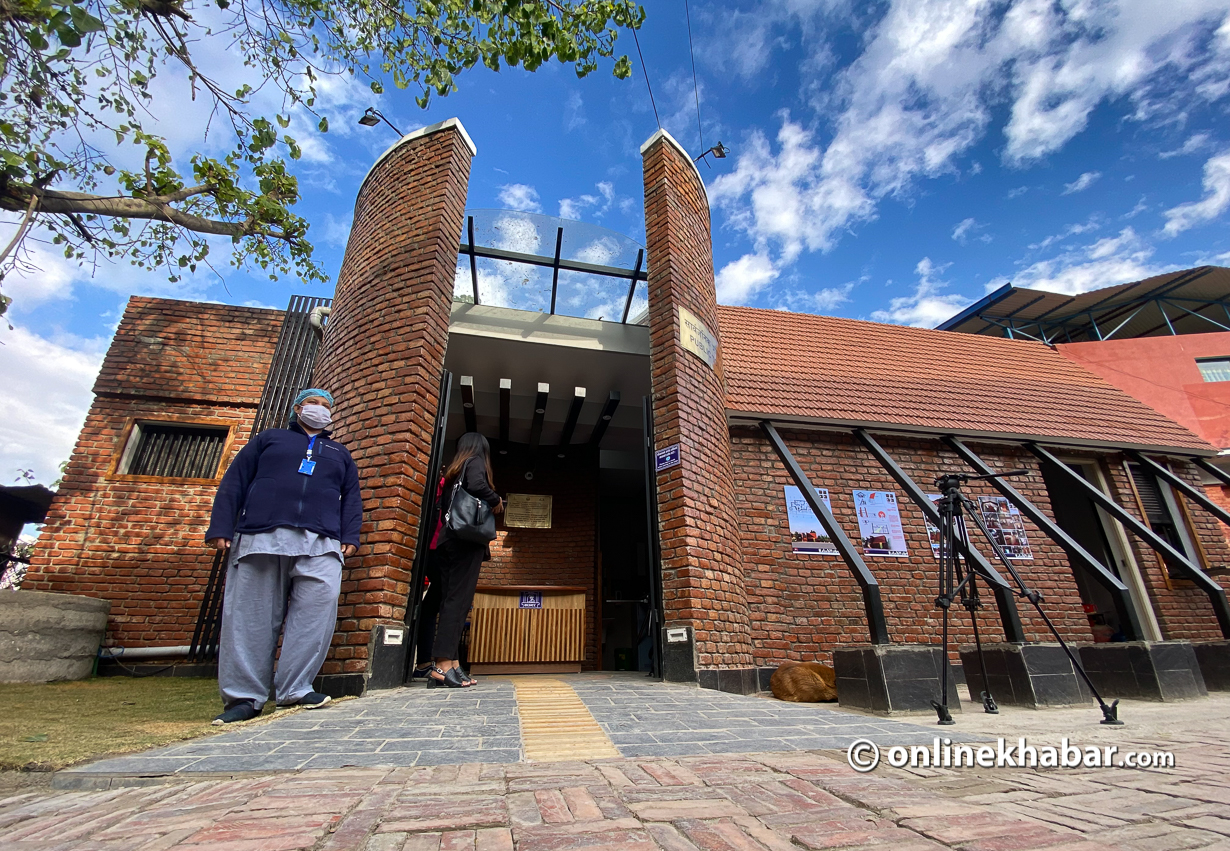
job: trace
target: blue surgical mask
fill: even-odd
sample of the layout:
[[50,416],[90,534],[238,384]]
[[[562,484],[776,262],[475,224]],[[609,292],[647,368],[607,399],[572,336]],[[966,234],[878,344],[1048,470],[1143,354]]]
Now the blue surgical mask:
[[304,404],[298,414],[298,420],[305,427],[318,430],[327,428],[332,422],[330,409],[320,404]]

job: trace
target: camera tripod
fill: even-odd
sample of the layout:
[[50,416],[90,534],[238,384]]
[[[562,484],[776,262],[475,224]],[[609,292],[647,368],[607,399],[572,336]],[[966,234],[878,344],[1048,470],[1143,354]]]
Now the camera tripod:
[[[1117,716],[1118,699],[1109,705],[1105,703],[1079,661],[1041,607],[1042,594],[1028,587],[991,533],[973,502],[961,492],[962,485],[969,481],[1027,474],[1025,469],[983,475],[945,473],[936,478],[935,484],[942,494],[937,506],[940,517],[939,589],[935,605],[942,610],[943,651],[946,662],[949,645],[949,611],[956,601],[970,613],[977,656],[985,689],[980,696],[986,713],[998,714],[998,706],[989,692],[989,682],[978,629],[977,612],[982,606],[978,585],[978,577],[989,583],[995,580],[983,569],[963,554],[971,551],[965,516],[971,517],[1015,583],[1017,596],[1031,603],[1098,703],[1103,714],[1102,724],[1122,725]],[[948,703],[948,664],[941,667],[941,700],[930,702],[937,712],[939,725],[954,725]]]

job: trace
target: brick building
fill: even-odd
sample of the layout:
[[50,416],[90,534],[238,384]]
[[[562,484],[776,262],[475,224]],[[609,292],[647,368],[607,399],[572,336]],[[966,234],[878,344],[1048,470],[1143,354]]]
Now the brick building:
[[[1093,644],[1126,639],[1153,661],[1180,645],[1188,679],[1199,680],[1190,641],[1224,655],[1230,617],[1223,589],[1207,574],[1230,563],[1230,549],[1214,518],[1181,490],[1200,481],[1194,461],[1217,451],[1206,440],[1043,344],[716,305],[707,192],[688,154],[661,130],[643,146],[647,245],[616,265],[596,263],[559,225],[554,256],[478,240],[464,204],[474,146],[458,121],[452,120],[406,135],[376,162],[359,191],[352,230],[333,303],[302,306],[283,312],[133,298],[95,388],[96,398],[42,536],[26,587],[113,599],[109,643],[170,654],[193,641],[211,568],[201,538],[217,478],[254,428],[276,425],[297,382],[328,386],[336,396],[334,436],[350,447],[360,470],[366,511],[363,549],[345,566],[337,631],[320,687],[339,693],[402,683],[425,550],[423,519],[439,469],[459,434],[476,429],[493,441],[497,490],[518,498],[479,580],[487,594],[518,611],[475,622],[470,648],[507,665],[573,664],[577,668],[637,668],[724,691],[755,692],[783,659],[835,661],[852,696],[867,678],[843,651],[935,646],[938,638],[930,483],[942,471],[1030,470],[1010,484],[971,483],[969,490],[1065,639]],[[1157,559],[1156,540],[1136,534],[1142,516],[1125,460],[1172,474],[1181,536]],[[1050,639],[1040,619],[1003,587],[990,585],[978,618],[983,639],[1017,645]],[[486,305],[480,263],[521,264],[549,280],[537,310]],[[577,609],[574,649],[550,651],[546,612],[556,598]],[[617,321],[563,315],[606,283],[618,292],[593,295]],[[480,623],[503,623],[508,635],[481,634]],[[646,310],[629,322],[643,281]],[[972,637],[968,621],[956,620],[958,639]],[[454,295],[468,276],[473,294]]]

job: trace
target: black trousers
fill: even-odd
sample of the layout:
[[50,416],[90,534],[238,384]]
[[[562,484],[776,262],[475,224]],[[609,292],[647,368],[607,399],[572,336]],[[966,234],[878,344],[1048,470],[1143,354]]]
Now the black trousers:
[[462,631],[472,604],[486,547],[452,539],[439,545],[436,550],[436,570],[439,576],[440,592],[438,623],[431,653],[437,658],[456,659]]
[[437,550],[429,550],[425,570],[430,585],[422,601],[417,631],[416,652],[416,664],[421,665],[428,663],[433,659],[433,649],[442,594],[442,584],[438,567]]

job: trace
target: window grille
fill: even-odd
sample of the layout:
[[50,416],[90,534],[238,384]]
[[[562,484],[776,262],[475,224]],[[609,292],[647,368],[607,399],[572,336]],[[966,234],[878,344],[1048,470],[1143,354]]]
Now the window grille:
[[229,429],[224,427],[159,423],[138,423],[135,427],[119,471],[123,474],[171,478],[212,479],[216,476]]
[[[1128,465],[1145,517],[1151,529],[1181,553],[1191,556],[1178,527],[1178,523],[1166,500],[1156,479],[1151,472],[1139,465],[1133,463]],[[1167,569],[1172,578],[1184,578],[1183,574],[1177,571],[1168,564]]]
[[1197,359],[1197,365],[1205,382],[1215,382],[1230,381],[1230,358]]

